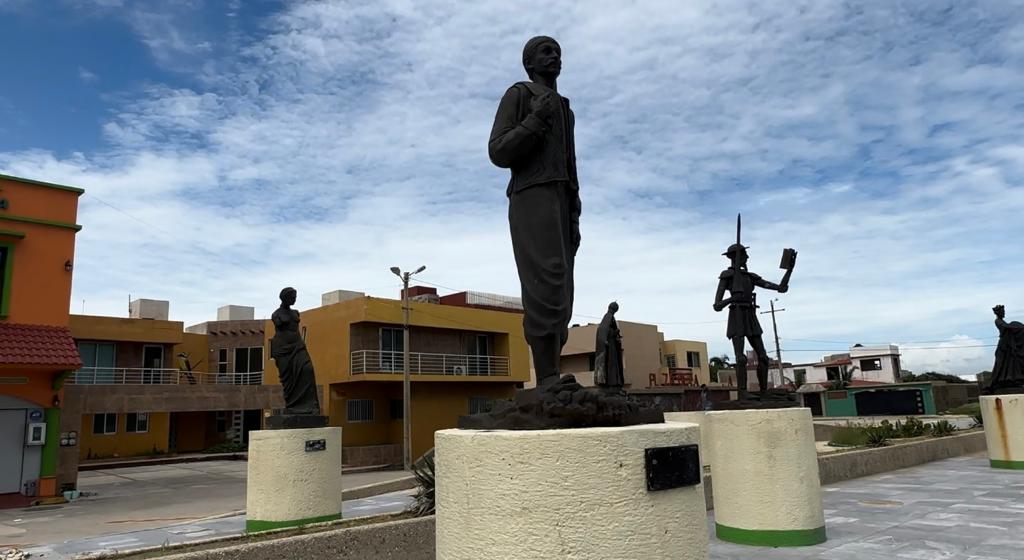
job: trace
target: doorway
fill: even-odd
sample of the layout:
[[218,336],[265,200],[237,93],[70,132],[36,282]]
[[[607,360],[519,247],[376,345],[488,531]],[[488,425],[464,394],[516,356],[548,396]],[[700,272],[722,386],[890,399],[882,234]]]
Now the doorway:
[[823,410],[821,397],[821,393],[805,393],[803,396],[805,406],[811,409],[812,416],[823,416]]
[[155,345],[146,345],[143,349],[143,367],[142,384],[161,384],[161,370],[163,366],[164,347]]
[[23,467],[26,424],[26,410],[22,409],[0,410],[0,494],[21,492],[21,480]]

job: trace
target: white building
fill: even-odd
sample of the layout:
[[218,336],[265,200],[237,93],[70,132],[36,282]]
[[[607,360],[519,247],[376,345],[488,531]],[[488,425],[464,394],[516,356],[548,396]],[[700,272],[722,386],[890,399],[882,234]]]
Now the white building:
[[821,361],[813,363],[786,365],[785,370],[785,377],[791,380],[799,379],[806,383],[826,383],[840,378],[844,369],[848,372],[852,372],[851,379],[891,383],[896,383],[900,381],[899,373],[901,370],[899,346],[893,345],[867,347],[857,344],[847,353],[824,356]]

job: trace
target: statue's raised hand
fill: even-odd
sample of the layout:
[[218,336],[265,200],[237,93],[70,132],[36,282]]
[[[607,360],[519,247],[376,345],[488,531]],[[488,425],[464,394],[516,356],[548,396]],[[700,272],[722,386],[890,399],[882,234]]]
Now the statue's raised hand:
[[1003,319],[1005,316],[1005,309],[1003,305],[998,305],[993,308],[993,311],[998,318]]

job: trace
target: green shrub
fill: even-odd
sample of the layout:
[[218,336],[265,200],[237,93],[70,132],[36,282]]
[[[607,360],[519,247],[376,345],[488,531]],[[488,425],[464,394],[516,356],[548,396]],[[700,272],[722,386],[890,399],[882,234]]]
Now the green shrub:
[[414,501],[407,510],[417,516],[426,516],[435,514],[435,471],[434,450],[432,449],[415,462],[412,470],[418,484],[417,492],[414,497]]
[[877,429],[888,439],[900,438],[899,430],[900,424],[898,420],[896,425],[894,425],[888,420],[882,420]]
[[847,425],[836,429],[832,437],[828,443],[832,446],[863,446],[867,444],[867,437],[864,428]]
[[888,434],[891,428],[892,427],[873,426],[863,428],[866,445],[870,447],[883,447],[889,445],[889,438]]
[[905,422],[901,423],[899,429],[900,438],[909,438],[920,437],[926,435],[927,431],[926,425],[919,419],[911,417],[907,417]]
[[242,452],[247,450],[247,445],[243,444],[236,444],[229,442],[224,442],[203,450],[202,453],[208,454],[219,453],[233,453]]
[[967,415],[969,416],[980,415],[980,402],[971,402],[948,410],[944,414],[955,415]]
[[931,432],[934,437],[942,437],[952,435],[958,428],[947,420],[940,420],[931,426]]

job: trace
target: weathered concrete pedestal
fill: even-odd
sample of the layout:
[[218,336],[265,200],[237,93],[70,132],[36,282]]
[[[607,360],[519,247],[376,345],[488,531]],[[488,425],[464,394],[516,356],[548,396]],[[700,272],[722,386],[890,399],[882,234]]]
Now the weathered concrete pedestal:
[[342,431],[340,427],[264,430],[250,432],[249,440],[246,503],[246,532],[255,532],[340,519],[342,510]]
[[693,423],[698,425],[700,429],[700,441],[699,454],[702,462],[702,466],[707,470],[710,464],[709,447],[711,439],[709,425],[705,422],[706,418],[706,411],[688,411],[686,412],[667,412],[664,414],[666,422],[681,423]]
[[807,407],[757,410],[714,411],[706,413],[705,425],[710,431],[709,456],[714,484],[713,497],[717,537],[724,541],[757,546],[807,546],[826,542],[826,532],[811,412]]
[[1005,395],[980,396],[980,402],[989,460],[993,468],[1024,470],[1024,394],[1003,394]]
[[693,445],[699,441],[698,426],[691,424],[663,423],[619,427],[514,431],[446,430],[436,433],[436,560],[563,560],[567,558],[632,558],[648,560],[703,560],[707,558],[706,510],[697,457],[693,457],[688,469],[675,469],[676,474],[689,473],[694,484],[655,491],[648,490],[648,449]]

